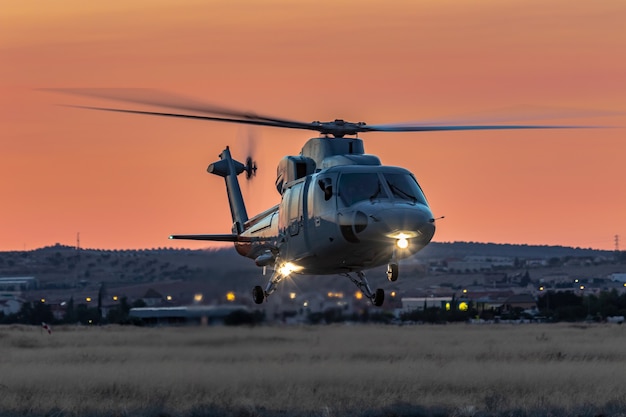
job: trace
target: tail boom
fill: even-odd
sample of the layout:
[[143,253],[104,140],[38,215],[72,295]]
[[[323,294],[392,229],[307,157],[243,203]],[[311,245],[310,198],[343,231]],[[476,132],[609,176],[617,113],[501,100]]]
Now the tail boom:
[[248,221],[248,217],[239,183],[236,176],[245,171],[245,165],[233,159],[232,159],[228,145],[225,150],[220,155],[220,160],[209,165],[207,169],[209,173],[223,177],[225,180],[230,209],[233,223],[233,234],[240,235],[244,230],[244,224]]

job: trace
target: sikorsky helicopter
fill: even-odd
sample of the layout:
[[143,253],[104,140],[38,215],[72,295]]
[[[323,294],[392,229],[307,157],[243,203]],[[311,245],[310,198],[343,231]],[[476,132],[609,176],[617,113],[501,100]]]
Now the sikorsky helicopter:
[[434,236],[436,220],[418,182],[412,173],[403,168],[383,165],[377,156],[365,154],[363,142],[357,135],[368,132],[411,132],[512,129],[567,128],[571,126],[519,125],[470,125],[383,124],[375,125],[349,122],[339,119],[327,122],[301,122],[227,109],[188,100],[146,98],[145,94],[128,94],[110,90],[64,89],[63,92],[158,106],[195,113],[176,113],[87,106],[73,106],[87,109],[156,116],[182,118],[315,131],[321,136],[308,139],[298,156],[285,156],[278,164],[276,186],[282,202],[249,219],[237,176],[243,173],[249,178],[256,173],[256,165],[250,157],[243,163],[233,159],[228,146],[219,154],[220,159],[208,165],[208,172],[224,178],[232,217],[232,234],[171,235],[169,239],[186,239],[208,241],[233,242],[238,253],[253,260],[260,267],[272,267],[273,272],[265,288],[256,285],[252,292],[254,303],[261,304],[274,292],[281,280],[294,273],[316,275],[338,274],[348,277],[375,306],[382,306],[385,294],[383,289],[372,290],[365,274],[366,270],[387,264],[387,280],[397,281],[399,274],[398,261],[416,253],[427,245]]

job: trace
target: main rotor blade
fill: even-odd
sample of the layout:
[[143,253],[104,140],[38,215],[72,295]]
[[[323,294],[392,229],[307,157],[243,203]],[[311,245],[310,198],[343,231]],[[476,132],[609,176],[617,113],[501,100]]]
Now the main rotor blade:
[[561,129],[584,128],[588,128],[592,126],[547,125],[479,125],[437,126],[419,125],[389,124],[387,125],[372,125],[363,127],[363,131],[400,132],[416,132],[439,131],[458,131],[481,130],[504,130],[527,129]]
[[399,123],[393,123],[393,125],[412,126],[442,126],[499,124],[504,123],[514,124],[518,125],[526,122],[534,123],[545,120],[582,119],[603,117],[620,116],[626,114],[625,112],[586,108],[576,108],[549,106],[525,105],[511,106],[471,113],[463,114],[436,119],[410,121]]
[[211,116],[224,116],[227,118],[234,118],[242,120],[259,120],[273,123],[278,127],[285,125],[286,127],[297,126],[302,129],[306,129],[309,123],[296,121],[259,114],[252,112],[240,111],[208,103],[195,99],[167,92],[152,89],[130,88],[62,88],[58,89],[44,89],[44,91],[49,91],[110,100],[167,108],[204,114]]
[[175,113],[157,112],[126,109],[111,108],[90,106],[63,105],[68,107],[113,112],[135,114],[147,115],[165,117],[181,118],[199,120],[215,121],[222,122],[243,124],[256,125],[284,128],[313,130],[318,131],[317,127],[311,124],[300,124],[292,125],[283,123],[259,120],[252,120],[218,117],[185,114]]

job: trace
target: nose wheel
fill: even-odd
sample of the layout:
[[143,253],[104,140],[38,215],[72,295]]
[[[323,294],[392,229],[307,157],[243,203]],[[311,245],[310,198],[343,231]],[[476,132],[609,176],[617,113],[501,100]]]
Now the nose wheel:
[[390,263],[389,265],[388,263],[387,275],[387,279],[391,282],[395,282],[398,278],[399,271],[397,263]]

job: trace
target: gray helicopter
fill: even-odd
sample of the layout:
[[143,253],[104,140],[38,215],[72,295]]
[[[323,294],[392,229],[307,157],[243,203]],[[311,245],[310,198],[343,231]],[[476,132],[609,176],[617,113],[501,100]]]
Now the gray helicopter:
[[273,272],[265,288],[256,285],[252,292],[254,303],[261,304],[274,292],[281,281],[292,274],[326,275],[337,274],[348,277],[375,306],[382,306],[385,296],[384,289],[372,290],[365,274],[366,270],[387,264],[387,280],[397,281],[399,274],[398,261],[416,253],[426,246],[434,236],[436,220],[418,182],[412,173],[403,168],[383,165],[377,156],[365,154],[363,141],[357,137],[347,137],[369,132],[404,132],[568,128],[577,126],[517,125],[457,125],[391,124],[369,125],[363,122],[354,123],[338,119],[330,122],[302,122],[228,109],[151,91],[65,89],[56,91],[181,110],[186,113],[178,113],[86,106],[71,106],[105,111],[316,131],[321,136],[308,139],[298,156],[285,156],[278,164],[276,188],[281,197],[280,203],[253,217],[248,217],[237,176],[245,172],[248,179],[256,173],[256,165],[249,156],[245,163],[233,160],[228,146],[220,155],[221,159],[208,165],[207,172],[224,178],[232,217],[232,234],[171,235],[169,239],[184,239],[208,241],[233,242],[238,253],[253,260],[260,267],[271,267]]

